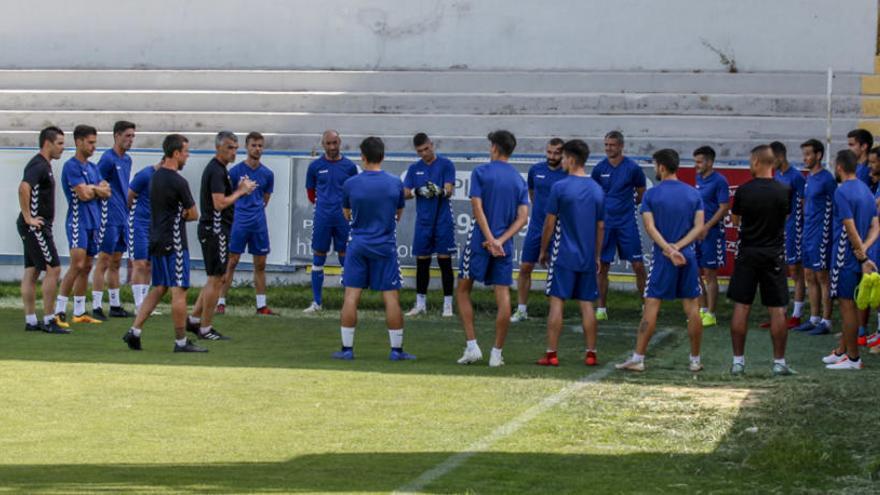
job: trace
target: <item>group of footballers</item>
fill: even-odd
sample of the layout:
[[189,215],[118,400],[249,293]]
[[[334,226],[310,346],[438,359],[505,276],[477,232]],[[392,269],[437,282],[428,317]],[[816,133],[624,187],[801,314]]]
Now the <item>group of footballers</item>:
[[[503,366],[502,350],[510,324],[526,320],[531,275],[536,264],[547,266],[547,348],[538,365],[559,366],[557,351],[565,300],[579,300],[585,341],[585,365],[596,366],[597,321],[609,319],[606,303],[609,267],[616,257],[630,264],[644,305],[635,352],[616,368],[643,372],[645,355],[663,300],[681,299],[691,344],[689,371],[701,371],[700,345],[703,327],[717,325],[718,273],[726,258],[725,217],[739,229],[736,260],[727,295],[735,304],[731,325],[734,375],[745,372],[744,346],[750,309],[758,290],[770,316],[775,375],[794,374],[784,359],[789,329],[819,335],[831,332],[831,299],[838,301],[842,327],[840,345],[823,360],[829,369],[861,369],[860,344],[879,350],[877,334],[867,336],[867,312],[857,309],[854,296],[863,273],[876,272],[878,226],[875,194],[880,177],[880,155],[869,132],[859,129],[849,133],[849,150],[840,151],[833,161],[834,175],[823,167],[824,145],[812,138],[801,145],[807,176],[787,162],[785,146],[778,142],[753,148],[749,162],[753,179],[738,188],[733,199],[725,176],[714,170],[715,151],[706,145],[695,150],[696,188],[678,180],[679,153],[667,148],[652,155],[656,182],[649,190],[642,167],[623,154],[624,136],[615,130],[604,138],[605,157],[587,174],[590,151],[584,140],[549,140],[545,160],[531,167],[525,180],[508,160],[516,148],[516,136],[502,129],[488,134],[490,161],[471,171],[468,194],[474,218],[460,258],[459,281],[455,288],[451,258],[457,254],[451,202],[455,184],[455,166],[437,152],[425,133],[416,134],[412,143],[420,158],[401,179],[381,170],[386,150],[382,139],[369,136],[359,145],[361,168],[342,154],[340,133],[329,129],[322,136],[323,155],[308,166],[306,191],[315,208],[312,241],[312,303],[304,312],[321,312],[325,261],[332,246],[343,269],[344,302],[341,314],[341,348],[333,358],[353,360],[358,301],[364,288],[383,292],[392,361],[416,359],[403,350],[403,316],[398,297],[402,282],[395,231],[406,201],[415,198],[416,304],[405,316],[426,314],[431,261],[436,254],[442,277],[444,318],[453,316],[453,292],[467,342],[459,363],[468,365],[484,358],[475,334],[471,293],[475,281],[493,287],[497,305],[494,340],[488,366]],[[273,172],[260,162],[265,138],[255,131],[246,136],[247,159],[231,167],[239,147],[237,135],[223,130],[215,138],[215,155],[202,172],[198,209],[182,170],[189,156],[188,139],[177,133],[164,138],[162,160],[130,177],[136,124],[120,121],[113,128],[114,144],[95,165],[88,159],[95,153],[96,129],[82,124],[73,131],[76,153],[62,168],[62,189],[69,205],[65,228],[70,249],[70,267],[58,287],[60,264],[52,235],[55,181],[50,165],[64,150],[64,132],[49,126],[39,136],[40,152],[27,164],[19,190],[21,213],[16,224],[24,245],[25,268],[22,291],[27,330],[69,334],[70,323],[100,324],[103,320],[103,286],[109,286],[111,317],[131,317],[119,299],[121,255],[128,250],[133,266],[134,322],[123,339],[132,350],[141,350],[141,329],[170,288],[175,336],[174,352],[207,352],[185,336],[188,331],[205,340],[229,340],[212,326],[214,314],[225,311],[224,297],[244,248],[253,255],[257,314],[275,315],[266,302],[265,264],[270,244],[265,210],[273,191]],[[191,311],[187,311],[190,263],[185,223],[196,219],[207,279]],[[528,224],[518,278],[518,305],[512,316],[509,289],[513,282],[513,238]],[[36,320],[35,287],[43,270],[44,318]],[[638,213],[653,244],[650,256],[643,260]],[[86,289],[95,255],[92,314],[85,310]],[[794,313],[787,320],[788,276],[795,280]],[[809,297],[811,317],[802,323],[805,291]],[[71,291],[75,304],[71,321],[65,316]]]

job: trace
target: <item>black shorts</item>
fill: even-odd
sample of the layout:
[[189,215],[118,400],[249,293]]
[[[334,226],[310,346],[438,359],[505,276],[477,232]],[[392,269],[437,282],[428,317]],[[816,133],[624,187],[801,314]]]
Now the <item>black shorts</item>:
[[222,227],[216,231],[210,225],[200,224],[198,228],[198,236],[201,246],[207,276],[222,276],[226,273],[228,257],[230,233],[228,227]]
[[786,307],[789,301],[789,295],[784,250],[771,248],[741,248],[736,258],[733,273],[728,288],[727,297],[737,303],[749,305],[753,304],[757,289],[760,288],[761,304],[766,307]]
[[60,262],[54,240],[51,226],[44,225],[42,228],[34,228],[27,226],[20,217],[16,224],[19,235],[23,243],[24,261],[25,268],[35,268],[39,271],[45,271],[47,267],[56,267],[60,266]]

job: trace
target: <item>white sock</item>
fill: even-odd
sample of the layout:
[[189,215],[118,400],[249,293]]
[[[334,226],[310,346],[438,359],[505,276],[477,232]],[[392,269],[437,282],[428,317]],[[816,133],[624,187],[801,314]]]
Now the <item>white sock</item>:
[[779,364],[785,366],[786,364],[786,360],[783,358],[779,359],[774,359],[774,364]]
[[49,315],[44,315],[44,324],[48,324],[55,320],[55,315],[53,314],[47,314]]
[[200,327],[199,331],[200,335],[205,335],[211,331],[212,327],[211,325],[207,326],[200,326]]
[[66,312],[66,309],[68,301],[68,297],[59,295],[56,297],[55,313],[61,313]]
[[86,297],[84,296],[74,296],[74,316],[80,316],[85,313]]
[[141,286],[142,294],[142,303],[144,299],[145,300],[150,290],[150,285],[148,284],[144,284]]
[[740,356],[733,356],[733,364],[737,365],[745,365],[745,360],[744,355]]
[[416,294],[416,307],[421,308],[425,308],[426,306],[426,294]]
[[132,327],[131,330],[132,334],[136,337],[140,337],[142,331],[141,329]]
[[110,288],[108,292],[109,292],[109,299],[111,307],[117,307],[121,306],[120,295],[120,289],[114,289]]
[[453,302],[453,297],[451,296],[444,296],[444,306],[452,306]]
[[603,307],[598,307],[597,309],[597,313],[605,313],[607,312],[607,308]]
[[800,318],[802,314],[804,303],[803,301],[795,301],[792,316],[796,318]]
[[103,304],[103,291],[93,291],[92,294],[93,309],[101,309]]
[[26,314],[25,319],[26,323],[30,325],[37,325],[38,320],[36,314]]
[[643,362],[645,357],[644,355],[640,354],[634,352],[631,358],[633,362]]
[[[256,305],[258,309],[267,306],[267,299],[265,294],[256,294]],[[222,303],[223,304],[225,305],[225,298]]]
[[502,349],[494,347],[491,350],[491,356],[496,357],[501,357],[502,353]]
[[701,361],[701,356],[699,355],[695,356],[691,355],[690,358],[690,362],[695,364],[699,364]]
[[517,309],[518,312],[527,313],[527,305],[525,304],[518,304]]
[[144,286],[141,284],[132,284],[132,290],[135,306],[139,308],[143,301],[144,296],[142,288]]
[[709,311],[708,307],[701,307],[700,310],[701,313],[708,313]]
[[353,327],[340,327],[341,333],[342,346],[350,348],[353,347],[355,328]]
[[[217,304],[220,305],[226,305],[226,302],[225,297],[219,297],[218,300]],[[259,307],[257,308],[261,307],[259,304],[259,299],[260,295],[257,295],[258,301],[257,306]]]
[[199,317],[195,317],[191,315],[189,315],[188,318],[189,323],[194,324],[199,324],[201,320]]
[[467,346],[467,350],[472,351],[478,350],[479,348],[477,344],[477,340],[475,339],[473,340],[467,340],[466,344]]
[[830,319],[822,319],[821,322],[824,323],[830,330],[832,327],[832,323]]
[[182,347],[186,345],[187,341],[188,340],[184,337],[183,339],[175,339],[175,344],[178,346]]
[[811,316],[809,322],[814,325],[815,325],[819,324],[822,320],[823,319],[819,316]]
[[402,348],[403,336],[403,329],[390,329],[388,330],[390,342],[390,346],[392,349],[397,348]]

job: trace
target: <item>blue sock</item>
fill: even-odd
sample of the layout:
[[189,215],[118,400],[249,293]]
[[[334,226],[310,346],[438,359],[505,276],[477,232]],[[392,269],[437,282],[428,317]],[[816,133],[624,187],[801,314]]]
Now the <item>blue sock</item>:
[[313,295],[313,299],[316,304],[322,305],[322,288],[324,280],[324,265],[326,261],[326,255],[321,256],[317,255],[314,255],[311,276],[311,280]]
[[866,336],[866,328],[864,327],[859,327],[858,334],[859,337],[863,337]]

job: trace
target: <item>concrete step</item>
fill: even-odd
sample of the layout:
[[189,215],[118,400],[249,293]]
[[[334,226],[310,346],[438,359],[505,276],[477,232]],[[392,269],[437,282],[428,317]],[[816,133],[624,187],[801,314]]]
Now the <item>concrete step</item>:
[[[0,70],[0,88],[29,90],[54,89],[121,90],[125,89],[146,90],[319,91],[392,92],[565,93],[636,93],[822,95],[826,93],[826,74],[811,72],[743,73],[711,72],[535,72],[513,71],[314,71],[254,70],[246,71],[224,70]],[[860,74],[842,73],[835,76],[834,95],[859,95],[863,86]]]
[[[711,94],[607,93],[486,93],[336,92],[320,91],[298,92],[232,91],[118,90],[11,90],[0,90],[0,110],[155,111],[205,111],[268,112],[353,113],[406,114],[545,115],[599,114],[781,116],[826,116],[827,101],[824,96],[809,95]],[[833,97],[832,111],[836,115],[854,115],[867,111],[880,112],[880,98],[871,101],[871,109],[862,109],[860,96],[849,95]]]

